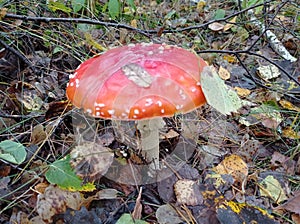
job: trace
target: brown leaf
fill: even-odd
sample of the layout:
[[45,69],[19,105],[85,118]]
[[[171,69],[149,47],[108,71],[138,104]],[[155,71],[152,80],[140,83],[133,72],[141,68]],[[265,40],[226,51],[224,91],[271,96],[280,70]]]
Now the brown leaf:
[[141,197],[142,193],[142,187],[140,187],[139,193],[137,199],[136,198],[136,203],[132,214],[132,218],[135,219],[141,219],[142,217],[142,213],[141,215],[142,211]]
[[77,211],[80,207],[82,202],[81,196],[79,192],[72,192],[66,191],[52,185],[49,185],[45,190],[44,194],[42,194],[38,195],[38,198],[36,210],[40,217],[45,221],[51,222],[54,215],[65,212],[67,208],[71,208]]
[[47,138],[47,135],[42,124],[36,124],[38,125],[34,126],[31,134],[31,144],[39,144]]
[[109,148],[100,145],[93,142],[85,142],[80,145],[76,146],[70,153],[71,159],[71,165],[74,169],[77,175],[85,180],[92,181],[98,178],[106,173],[113,161],[114,155]]
[[203,200],[202,194],[201,193],[199,187],[196,182],[192,180],[183,179],[177,181],[174,186],[175,196],[176,194],[177,201],[179,204],[183,204],[195,206],[196,205],[202,204]]
[[300,215],[300,205],[299,207],[300,201],[300,191],[296,192],[294,196],[292,198],[288,199],[289,200],[285,203],[277,207],[276,206],[276,210],[280,210],[284,209],[297,214]]

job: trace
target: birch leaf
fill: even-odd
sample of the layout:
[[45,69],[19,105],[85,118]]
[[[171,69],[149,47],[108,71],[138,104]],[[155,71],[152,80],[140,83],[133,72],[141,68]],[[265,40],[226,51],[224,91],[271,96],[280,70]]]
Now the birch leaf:
[[214,108],[221,113],[225,115],[229,114],[232,112],[237,112],[238,109],[242,106],[242,102],[238,96],[237,93],[224,83],[224,81],[220,78],[218,74],[212,66],[208,66],[203,69],[203,70],[201,74],[201,86],[204,94],[209,105],[210,105]]

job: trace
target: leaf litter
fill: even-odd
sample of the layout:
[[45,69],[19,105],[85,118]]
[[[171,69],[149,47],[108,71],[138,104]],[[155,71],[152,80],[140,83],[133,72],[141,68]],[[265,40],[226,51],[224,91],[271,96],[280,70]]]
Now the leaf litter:
[[[1,53],[0,136],[2,145],[7,140],[22,144],[27,156],[23,162],[24,153],[16,155],[11,153],[15,159],[1,159],[0,168],[1,222],[34,223],[58,222],[62,220],[72,223],[180,223],[184,222],[199,223],[276,223],[299,222],[299,178],[300,172],[299,133],[299,62],[284,61],[280,57],[281,50],[276,53],[266,43],[272,39],[282,41],[283,45],[292,55],[291,59],[299,57],[298,40],[292,35],[284,34],[282,38],[278,33],[280,22],[293,28],[293,11],[290,4],[277,14],[272,11],[279,3],[273,2],[269,12],[279,24],[271,21],[267,39],[259,35],[257,30],[264,29],[259,23],[253,24],[246,22],[238,15],[222,21],[213,21],[236,13],[236,7],[226,3],[195,1],[179,4],[165,1],[161,2],[152,1],[143,5],[136,2],[110,1],[109,9],[98,3],[104,19],[108,19],[110,13],[116,21],[123,21],[136,28],[156,29],[155,41],[175,44],[198,51],[210,49],[219,50],[235,49],[243,50],[250,46],[253,52],[273,60],[295,78],[294,80],[269,62],[255,59],[246,53],[241,55],[229,53],[219,54],[213,53],[205,54],[208,60],[219,72],[205,78],[206,71],[203,76],[203,83],[209,87],[207,95],[209,105],[186,116],[179,115],[168,120],[169,128],[161,133],[160,145],[166,156],[175,151],[173,157],[164,158],[165,168],[173,174],[159,182],[140,187],[127,185],[128,179],[143,181],[142,170],[136,167],[132,168],[127,164],[144,164],[135,146],[139,135],[134,129],[134,123],[123,127],[121,132],[129,135],[128,141],[120,142],[120,136],[115,136],[115,127],[108,121],[95,120],[95,128],[78,141],[75,137],[92,126],[87,123],[87,129],[72,125],[77,120],[69,114],[79,113],[66,104],[64,89],[69,76],[81,61],[112,47],[134,42],[149,42],[148,37],[144,37],[123,28],[109,27],[103,29],[92,25],[71,27],[61,23],[49,24],[42,22],[39,27],[29,21],[5,20],[5,16],[12,6],[1,9],[1,21],[8,39],[13,38],[9,46],[20,51],[20,56],[14,54],[6,47]],[[50,3],[43,9],[47,16],[58,16],[64,18],[86,12],[72,1],[69,5]],[[208,27],[170,33],[164,31],[184,28],[212,20]],[[32,70],[19,58],[24,54],[36,68]],[[40,15],[40,5],[29,3],[25,8],[32,7],[32,12]],[[101,145],[90,147],[84,141],[96,142]],[[25,23],[30,32],[22,35]],[[11,36],[9,29],[15,29],[19,32]],[[254,15],[259,17],[262,10],[258,8]],[[113,2],[121,3],[121,7],[114,8]],[[178,161],[186,163],[177,170]],[[84,35],[79,29],[84,28],[89,35]],[[247,7],[252,6],[253,2],[249,1]],[[185,148],[182,154],[177,152]],[[251,45],[258,40],[257,45]]]

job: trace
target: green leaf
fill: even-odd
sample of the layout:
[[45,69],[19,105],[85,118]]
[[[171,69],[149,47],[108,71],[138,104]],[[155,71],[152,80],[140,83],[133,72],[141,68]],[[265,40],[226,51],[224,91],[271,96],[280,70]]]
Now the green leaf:
[[45,175],[47,180],[52,184],[56,184],[63,189],[69,190],[72,191],[93,191],[95,188],[94,184],[91,183],[83,184],[83,180],[76,175],[70,164],[70,157],[68,154],[68,156],[60,160],[58,160],[51,164],[48,171],[47,171]]
[[85,4],[85,0],[72,0],[71,3],[73,10],[74,13],[76,13],[80,11],[83,7]]
[[72,9],[64,5],[64,3],[56,1],[57,2],[51,1],[49,1],[48,5],[47,5],[50,10],[54,12],[57,12],[55,11],[59,10],[68,14],[72,11]]
[[22,144],[14,142],[10,140],[7,140],[0,142],[0,158],[1,158],[9,162],[16,164],[20,164],[25,161],[26,157],[26,152],[25,148]]
[[119,16],[120,12],[120,4],[119,0],[109,0],[108,5],[109,15],[110,15],[112,19],[114,19]]
[[126,213],[124,213],[118,220],[116,223],[117,224],[147,224],[148,222],[141,220],[133,220],[133,219],[130,214]]
[[214,16],[214,19],[223,19],[225,16],[225,10],[221,9],[217,9]]
[[134,3],[134,0],[128,0],[126,1],[129,6],[134,10],[136,10],[136,7]]
[[201,86],[204,94],[209,105],[210,105],[218,111],[224,115],[229,114],[232,112],[237,112],[238,109],[242,106],[242,102],[235,91],[229,88],[219,76],[218,74],[212,66],[206,66],[203,70],[201,74]]

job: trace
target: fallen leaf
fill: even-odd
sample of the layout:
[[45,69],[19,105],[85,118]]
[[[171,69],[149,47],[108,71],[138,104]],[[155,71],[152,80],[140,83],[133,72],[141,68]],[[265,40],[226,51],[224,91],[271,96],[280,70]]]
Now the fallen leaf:
[[285,100],[280,100],[279,103],[284,109],[293,110],[299,112],[300,112],[300,108],[294,105],[290,102]]
[[203,202],[203,198],[200,192],[200,191],[199,187],[196,182],[192,180],[183,179],[177,181],[174,186],[174,190],[176,197],[178,203],[181,204],[189,205],[193,206],[201,204]]
[[289,127],[285,127],[282,131],[282,136],[286,138],[295,139],[295,140],[300,139],[300,132],[298,132],[294,131],[292,127],[288,126]]
[[158,223],[163,224],[178,224],[183,222],[183,221],[178,214],[174,208],[169,204],[164,204],[166,205],[162,205],[157,209],[156,214],[156,216]]
[[270,64],[270,65],[263,66],[259,66],[258,69],[258,74],[262,79],[266,81],[271,79],[276,78],[280,76],[280,72],[278,68],[274,65]]
[[273,224],[277,223],[274,219],[274,217],[270,215],[267,211],[255,206],[249,205],[245,203],[237,203],[233,201],[225,201],[224,203],[220,205],[217,209],[217,217],[219,221],[221,224],[225,224],[229,223],[231,224],[252,223],[256,223]]
[[201,74],[201,79],[202,89],[209,105],[210,105],[218,111],[224,115],[229,114],[232,112],[237,112],[238,109],[242,107],[242,103],[236,92],[228,87],[224,82],[219,76],[218,74],[212,66],[208,67],[208,66],[203,69],[203,70]]
[[31,134],[31,144],[39,144],[47,138],[47,135],[42,124],[36,124],[38,125],[34,126]]
[[39,193],[36,207],[36,211],[38,214],[44,221],[51,222],[54,215],[59,214],[65,212],[67,208],[71,208],[75,210],[77,210],[80,208],[82,200],[81,196],[79,192],[72,192],[63,190],[58,187],[56,187],[53,185],[49,185],[45,190],[44,194],[40,194]]
[[230,72],[223,67],[221,66],[220,65],[218,73],[221,79],[226,80],[230,79]]
[[275,176],[269,175],[266,178],[261,181],[259,185],[260,189],[260,192],[261,196],[264,196],[272,199],[274,202],[279,203],[283,202],[283,201],[287,200],[287,197],[278,180],[273,177]]
[[110,148],[105,147],[100,145],[93,142],[85,142],[77,146],[71,151],[70,155],[71,161],[70,160],[71,165],[74,169],[76,174],[84,180],[93,181],[98,178],[104,175],[108,170],[113,161],[114,155]]
[[299,215],[300,215],[300,205],[299,207],[300,201],[300,193],[299,191],[294,193],[296,194],[293,197],[289,198],[287,202],[275,208],[277,209],[274,210],[279,210],[283,209],[288,211],[293,212]]
[[248,174],[248,167],[247,165],[240,156],[236,155],[231,155],[227,157],[222,161],[222,162],[212,169],[212,170],[218,174],[222,175],[227,174],[232,176],[234,180],[235,183],[239,183],[243,186],[247,178]]
[[251,91],[248,89],[238,87],[234,87],[234,89],[240,97],[245,97],[249,95],[250,95]]
[[126,213],[124,213],[118,220],[116,223],[117,224],[147,224],[148,222],[141,220],[134,220],[130,214]]
[[226,23],[223,29],[223,31],[226,31],[230,29],[234,26],[236,22],[237,16],[233,17],[229,22],[230,23]]
[[142,187],[140,187],[139,193],[137,199],[136,198],[136,203],[134,209],[132,213],[132,218],[136,220],[137,219],[141,219],[142,215],[141,212],[142,214],[142,208],[143,208],[141,203]]

